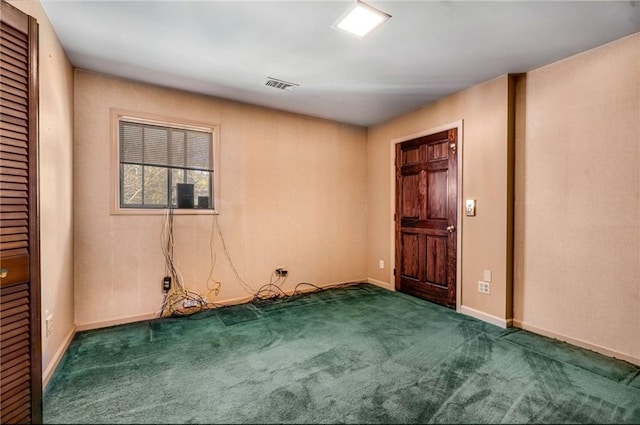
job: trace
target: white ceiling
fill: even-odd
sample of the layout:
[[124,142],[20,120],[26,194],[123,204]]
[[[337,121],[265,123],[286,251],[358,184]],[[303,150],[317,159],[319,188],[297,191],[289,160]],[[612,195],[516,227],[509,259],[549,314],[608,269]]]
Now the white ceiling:
[[[74,66],[136,80],[364,126],[381,122],[457,91],[506,73],[525,72],[633,33],[640,31],[640,3],[626,1],[586,2],[498,1],[369,1],[372,5],[392,15],[391,20],[362,41],[330,27],[356,1],[144,1],[42,0],[43,5],[70,59]],[[300,84],[293,92],[283,91],[262,85],[268,76]]]

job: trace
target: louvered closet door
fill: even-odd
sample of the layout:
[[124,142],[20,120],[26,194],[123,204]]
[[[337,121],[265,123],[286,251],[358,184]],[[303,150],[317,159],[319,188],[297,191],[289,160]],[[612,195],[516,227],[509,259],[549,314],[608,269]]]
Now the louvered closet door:
[[39,254],[37,203],[37,25],[34,19],[21,12],[3,0],[1,4],[0,47],[0,354],[0,423],[18,423],[41,422],[41,378]]

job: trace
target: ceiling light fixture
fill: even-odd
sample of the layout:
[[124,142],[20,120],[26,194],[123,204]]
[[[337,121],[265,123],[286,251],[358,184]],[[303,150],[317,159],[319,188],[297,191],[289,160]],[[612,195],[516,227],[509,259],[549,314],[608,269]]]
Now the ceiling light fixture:
[[367,4],[360,0],[357,0],[356,4],[347,11],[338,21],[333,27],[337,29],[348,33],[362,39],[372,31],[388,20],[392,16]]

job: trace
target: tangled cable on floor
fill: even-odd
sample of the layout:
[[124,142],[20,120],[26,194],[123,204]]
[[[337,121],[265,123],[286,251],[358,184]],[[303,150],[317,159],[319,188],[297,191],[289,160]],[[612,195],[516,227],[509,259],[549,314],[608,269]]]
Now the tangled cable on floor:
[[[223,252],[238,283],[252,297],[251,302],[261,304],[259,305],[287,302],[302,295],[332,289],[351,286],[358,282],[354,282],[322,287],[306,282],[300,282],[295,286],[293,291],[289,294],[281,288],[286,281],[288,277],[272,273],[268,282],[255,290],[241,278],[235,266],[227,249],[225,240],[219,225],[217,214],[213,214],[210,242],[210,251],[211,265],[206,284],[209,292],[205,295],[200,294],[185,287],[183,277],[174,260],[174,213],[173,208],[168,208],[164,216],[161,238],[162,251],[165,258],[165,274],[171,277],[174,283],[169,291],[165,291],[159,317],[178,317],[189,316],[202,311],[222,307],[222,306],[208,300],[213,295],[218,295],[222,283],[213,278],[213,273],[217,259],[214,240],[214,230],[216,230],[221,242]],[[312,290],[300,291],[304,287],[312,287]]]
[[[212,259],[212,264],[207,282],[208,294],[205,296],[194,291],[190,290],[185,287],[182,275],[174,261],[174,215],[173,208],[168,208],[164,216],[163,225],[161,236],[161,244],[165,261],[165,274],[171,277],[173,283],[172,288],[164,293],[164,299],[160,311],[159,317],[170,316],[178,317],[193,314],[200,311],[211,308],[215,308],[216,304],[208,301],[207,298],[213,294],[218,295],[221,285],[221,283],[212,278],[214,263]],[[212,288],[210,283],[214,283]]]

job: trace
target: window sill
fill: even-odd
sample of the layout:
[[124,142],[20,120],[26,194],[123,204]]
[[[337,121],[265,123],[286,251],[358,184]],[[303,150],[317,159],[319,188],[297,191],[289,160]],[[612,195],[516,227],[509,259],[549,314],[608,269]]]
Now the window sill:
[[[167,208],[153,209],[129,208],[116,208],[111,211],[111,215],[167,215]],[[173,215],[219,215],[219,212],[217,210],[207,209],[187,209],[178,209],[177,208],[173,209]]]

